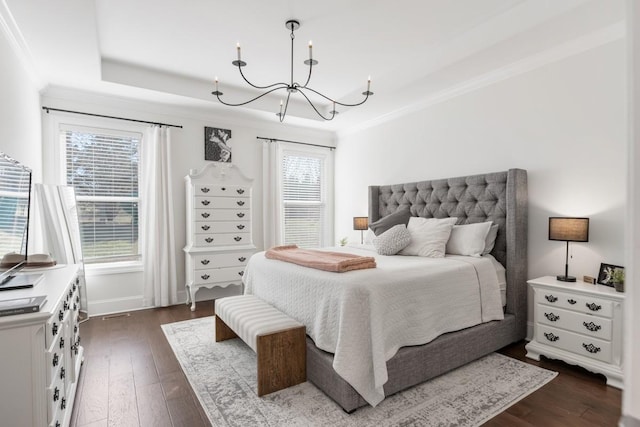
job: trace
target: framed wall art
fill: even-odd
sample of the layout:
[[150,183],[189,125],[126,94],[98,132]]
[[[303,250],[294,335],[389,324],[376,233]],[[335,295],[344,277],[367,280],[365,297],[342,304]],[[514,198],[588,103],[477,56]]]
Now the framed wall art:
[[219,162],[223,162],[230,163],[232,160],[232,151],[230,143],[232,130],[212,127],[204,127],[204,134],[205,160]]

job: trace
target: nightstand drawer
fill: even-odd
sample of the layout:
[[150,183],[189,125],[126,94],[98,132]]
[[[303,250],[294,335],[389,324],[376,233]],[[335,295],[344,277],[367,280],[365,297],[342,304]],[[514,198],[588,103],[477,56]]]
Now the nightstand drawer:
[[611,363],[612,359],[612,347],[610,342],[587,336],[551,327],[539,323],[536,328],[536,340],[541,343],[568,351],[577,354],[599,360],[606,363]]
[[584,314],[542,304],[538,304],[536,308],[537,312],[536,319],[540,323],[574,332],[591,336],[605,340],[612,341],[612,320],[592,315]]
[[554,306],[584,313],[605,317],[612,317],[613,313],[613,302],[609,300],[605,300],[597,297],[572,294],[545,289],[536,289],[536,302],[550,306]]
[[236,253],[210,254],[194,256],[193,258],[196,271],[197,270],[208,269],[222,267],[242,266],[246,265],[253,252],[238,252]]
[[222,233],[218,234],[195,234],[195,242],[197,247],[231,246],[247,245],[251,239],[251,235],[248,233]]
[[200,234],[209,233],[236,233],[243,232],[245,233],[250,232],[250,222],[238,220],[236,221],[200,221],[196,222],[194,228],[196,233]]
[[241,280],[242,276],[244,273],[244,265],[239,267],[234,267],[202,270],[198,270],[195,275],[194,282],[196,284],[210,283],[229,282]]

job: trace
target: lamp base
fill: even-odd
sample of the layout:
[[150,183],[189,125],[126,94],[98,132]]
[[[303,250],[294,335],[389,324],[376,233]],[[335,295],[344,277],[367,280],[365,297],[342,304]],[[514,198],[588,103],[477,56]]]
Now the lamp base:
[[558,275],[557,278],[558,281],[569,282],[576,282],[576,277],[572,276],[562,276]]

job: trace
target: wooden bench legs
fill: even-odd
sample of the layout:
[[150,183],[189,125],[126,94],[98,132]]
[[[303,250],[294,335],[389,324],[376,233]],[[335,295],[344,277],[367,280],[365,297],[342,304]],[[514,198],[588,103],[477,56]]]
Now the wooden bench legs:
[[[257,358],[257,393],[259,397],[306,381],[306,337],[304,325],[263,335],[256,336]],[[225,322],[216,315],[216,342],[238,337],[236,333],[224,323]]]

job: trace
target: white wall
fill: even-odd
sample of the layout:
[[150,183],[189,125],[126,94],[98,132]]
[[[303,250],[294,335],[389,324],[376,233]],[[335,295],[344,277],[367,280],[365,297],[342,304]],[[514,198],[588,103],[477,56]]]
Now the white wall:
[[[172,162],[175,228],[178,274],[178,297],[180,301],[185,301],[184,284],[184,256],[182,249],[186,243],[185,228],[185,190],[184,177],[193,168],[201,168],[204,164],[204,126],[220,127],[232,130],[232,162],[247,176],[254,179],[253,196],[254,213],[252,226],[254,243],[258,249],[262,250],[262,143],[257,140],[257,136],[270,137],[328,145],[333,145],[333,137],[329,133],[302,129],[280,124],[275,117],[272,122],[241,119],[236,110],[222,113],[218,110],[186,108],[86,93],[68,89],[54,88],[48,90],[42,98],[42,104],[49,107],[182,125],[182,129],[172,129]],[[90,315],[141,308],[142,294],[142,271],[132,271],[116,274],[89,271],[87,277]],[[56,183],[56,177],[52,161],[51,148],[55,143],[53,122],[81,118],[82,116],[51,113],[53,117],[43,113],[43,126],[45,153],[45,183]],[[198,301],[238,293],[239,289],[230,287],[225,289],[201,289],[197,295]],[[127,122],[107,120],[113,126],[129,126]]]
[[367,215],[367,186],[373,184],[390,184],[505,170],[509,168],[522,168],[528,170],[529,212],[528,277],[559,274],[564,272],[565,244],[548,240],[548,216],[590,216],[590,242],[571,245],[570,274],[579,277],[597,274],[601,262],[624,265],[624,231],[626,184],[626,122],[625,45],[623,41],[616,41],[541,67],[368,129],[351,134],[339,135],[336,153],[336,238],[348,235],[353,242],[360,235],[351,230],[352,216]]
[[0,151],[4,152],[32,169],[36,179],[42,176],[41,141],[38,87],[31,71],[26,67],[9,38],[1,29],[5,28],[0,24]]

